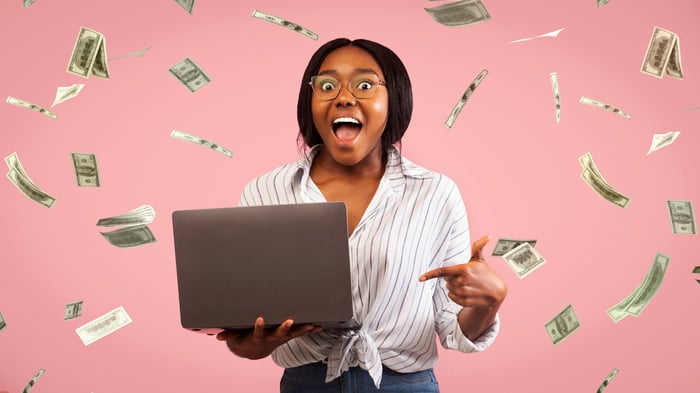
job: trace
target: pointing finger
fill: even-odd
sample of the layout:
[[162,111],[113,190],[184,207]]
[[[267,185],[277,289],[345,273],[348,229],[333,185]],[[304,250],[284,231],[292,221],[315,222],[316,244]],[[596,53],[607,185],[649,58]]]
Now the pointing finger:
[[462,274],[465,264],[456,265],[452,266],[438,268],[427,272],[423,274],[419,277],[419,281],[422,282],[426,281],[430,279],[442,277],[449,277],[456,276]]

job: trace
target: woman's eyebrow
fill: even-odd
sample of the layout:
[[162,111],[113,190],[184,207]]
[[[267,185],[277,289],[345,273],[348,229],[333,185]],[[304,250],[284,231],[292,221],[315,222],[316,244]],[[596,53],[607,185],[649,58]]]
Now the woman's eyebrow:
[[[373,74],[378,75],[376,71],[374,69],[368,68],[357,68],[354,70],[354,74],[370,73]],[[325,75],[329,74],[338,75],[337,71],[333,69],[329,70],[320,71],[317,75]]]

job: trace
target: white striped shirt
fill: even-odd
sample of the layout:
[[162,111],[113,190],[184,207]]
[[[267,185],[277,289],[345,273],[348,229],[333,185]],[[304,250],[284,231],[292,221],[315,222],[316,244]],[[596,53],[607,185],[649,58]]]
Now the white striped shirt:
[[[483,351],[494,341],[499,329],[499,318],[475,341],[468,340],[462,332],[456,316],[462,307],[448,299],[444,279],[435,279],[420,283],[418,279],[422,273],[443,266],[464,263],[470,259],[471,253],[467,216],[461,195],[455,183],[447,177],[414,164],[401,155],[396,147],[390,147],[385,171],[376,192],[356,228],[349,238],[354,317],[362,325],[359,330],[327,330],[296,338],[277,348],[272,354],[274,362],[283,367],[295,367],[320,361],[328,363],[327,382],[335,379],[350,367],[359,366],[368,371],[379,389],[383,364],[397,372],[414,372],[434,367],[438,357],[435,332],[444,348],[466,352]],[[242,192],[239,204],[243,206],[256,205],[325,202],[324,196],[310,177],[311,162],[322,146],[318,144],[297,162],[281,166],[247,184]]]

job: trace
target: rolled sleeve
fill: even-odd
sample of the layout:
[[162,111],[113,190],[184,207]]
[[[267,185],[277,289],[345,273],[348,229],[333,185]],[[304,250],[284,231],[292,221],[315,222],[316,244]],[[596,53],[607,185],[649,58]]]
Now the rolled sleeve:
[[494,341],[500,329],[500,320],[497,313],[494,321],[480,336],[473,341],[467,338],[462,331],[456,319],[454,321],[454,326],[452,330],[442,341],[443,348],[457,350],[464,353],[479,352],[483,351],[489,347]]

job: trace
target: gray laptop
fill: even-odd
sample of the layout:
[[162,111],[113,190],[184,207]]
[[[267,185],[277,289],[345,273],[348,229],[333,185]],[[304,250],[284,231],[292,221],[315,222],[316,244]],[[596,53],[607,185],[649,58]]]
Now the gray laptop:
[[183,328],[210,334],[226,329],[251,329],[258,316],[262,316],[267,326],[280,324],[290,317],[296,324],[311,323],[327,328],[354,328],[349,258],[346,208],[343,202],[330,202],[188,210],[174,211],[172,215],[181,323]]

